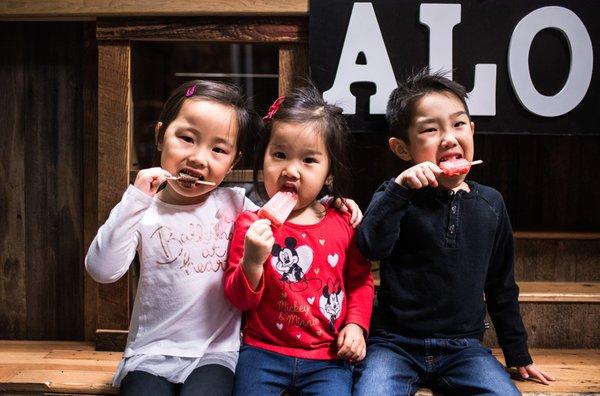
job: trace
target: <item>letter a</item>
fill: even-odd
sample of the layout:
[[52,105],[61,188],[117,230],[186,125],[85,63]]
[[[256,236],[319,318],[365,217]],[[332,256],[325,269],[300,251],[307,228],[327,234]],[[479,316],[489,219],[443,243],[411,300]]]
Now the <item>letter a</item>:
[[[376,93],[370,97],[370,114],[384,114],[391,91],[397,86],[392,68],[379,27],[373,7],[371,3],[355,3],[353,8],[345,38],[333,86],[323,94],[325,100],[338,105],[343,108],[345,114],[356,114],[356,99],[350,91],[350,85],[355,82],[373,82],[376,86]],[[366,58],[366,64],[356,64],[357,56],[362,52]]]

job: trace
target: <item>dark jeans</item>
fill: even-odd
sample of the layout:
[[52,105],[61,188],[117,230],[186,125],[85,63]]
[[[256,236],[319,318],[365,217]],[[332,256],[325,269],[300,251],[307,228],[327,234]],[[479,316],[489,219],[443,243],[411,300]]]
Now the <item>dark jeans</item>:
[[120,395],[131,396],[176,395],[189,396],[193,395],[220,396],[231,396],[233,388],[234,373],[229,369],[223,366],[215,364],[208,365],[199,367],[191,373],[183,384],[175,384],[162,377],[153,375],[143,371],[133,371],[127,374],[121,382],[120,391]]
[[366,359],[355,366],[353,394],[360,396],[365,395],[413,395],[421,385],[442,391],[446,394],[467,395],[493,395],[504,396],[521,395],[504,368],[486,347],[482,346],[479,340],[470,338],[456,339],[414,339],[379,330],[369,336]]
[[238,363],[236,369],[234,394],[242,396],[287,395],[313,395],[336,396],[350,396],[352,387],[352,365],[344,360],[320,360],[296,358],[245,345],[241,347]]

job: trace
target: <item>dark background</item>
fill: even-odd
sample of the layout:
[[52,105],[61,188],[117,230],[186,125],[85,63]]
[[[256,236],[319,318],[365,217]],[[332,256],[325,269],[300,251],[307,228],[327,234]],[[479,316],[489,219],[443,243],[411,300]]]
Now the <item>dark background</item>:
[[[465,85],[468,91],[473,89],[475,65],[479,63],[489,63],[497,65],[496,88],[496,116],[473,117],[479,133],[599,135],[595,114],[600,107],[599,50],[595,48],[594,73],[586,95],[577,107],[565,115],[551,118],[537,116],[531,113],[520,104],[511,86],[507,61],[510,38],[517,23],[529,13],[544,6],[562,6],[571,10],[580,18],[587,29],[594,47],[600,38],[600,4],[594,1],[495,1],[439,1],[435,3],[461,3],[461,22],[453,29],[453,79]],[[397,81],[401,81],[413,72],[428,65],[429,41],[428,27],[419,22],[420,1],[373,0],[372,3]],[[351,0],[312,0],[310,4],[310,56],[311,76],[321,91],[329,90],[333,83],[353,4]],[[557,93],[564,86],[571,61],[567,39],[556,29],[544,29],[536,36],[531,47],[529,61],[532,79],[539,92],[549,96]],[[383,115],[367,116],[360,114],[349,117],[354,130],[386,130]],[[357,104],[368,104],[368,95],[375,90],[372,83],[357,83],[353,93],[358,97]],[[358,111],[365,113],[367,108]]]

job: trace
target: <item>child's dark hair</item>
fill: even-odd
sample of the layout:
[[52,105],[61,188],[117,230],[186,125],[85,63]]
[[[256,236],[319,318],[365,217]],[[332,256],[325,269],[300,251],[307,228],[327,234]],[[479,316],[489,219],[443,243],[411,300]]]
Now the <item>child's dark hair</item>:
[[260,127],[260,125],[258,117],[246,100],[238,87],[234,85],[222,82],[201,80],[192,80],[181,85],[173,91],[165,103],[158,120],[162,123],[159,129],[156,139],[156,143],[161,142],[164,137],[165,132],[169,125],[178,115],[185,100],[190,99],[202,99],[233,107],[236,113],[237,131],[236,160],[245,152],[248,145],[253,140],[253,136]]
[[467,93],[464,86],[447,78],[444,71],[438,71],[430,74],[427,67],[414,74],[392,91],[387,105],[386,116],[391,136],[399,138],[409,144],[408,133],[408,129],[411,123],[415,106],[419,99],[426,95],[434,92],[441,93],[449,93],[457,97],[463,104],[468,116],[470,117],[469,111],[466,103]]
[[313,125],[317,131],[321,133],[326,147],[330,163],[329,175],[332,179],[331,183],[325,186],[318,195],[317,200],[328,194],[334,198],[347,197],[351,186],[351,176],[348,149],[350,142],[351,134],[340,107],[326,103],[313,85],[305,87],[297,88],[284,97],[280,107],[270,119],[266,120],[262,129],[255,147],[254,178],[255,189],[266,199],[264,187],[258,183],[258,172],[262,170],[265,153],[271,136],[273,125],[278,122],[301,124],[309,123]]

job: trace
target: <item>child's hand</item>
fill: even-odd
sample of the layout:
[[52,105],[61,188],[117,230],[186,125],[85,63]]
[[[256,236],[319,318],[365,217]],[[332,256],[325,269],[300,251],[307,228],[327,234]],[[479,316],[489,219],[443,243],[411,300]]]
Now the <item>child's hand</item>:
[[401,173],[395,180],[395,182],[409,189],[419,189],[430,185],[433,187],[438,187],[438,182],[436,177],[444,173],[436,164],[426,161],[415,165]]
[[337,341],[338,352],[338,356],[351,362],[355,362],[363,360],[366,354],[366,344],[362,328],[356,324],[352,323],[348,323],[339,333]]
[[266,219],[259,219],[252,224],[248,229],[245,236],[244,245],[243,265],[246,272],[251,271],[257,271],[259,268],[262,274],[262,266],[271,253],[274,242],[274,237],[270,226],[271,222]]
[[134,184],[134,186],[151,197],[155,195],[162,183],[166,181],[171,175],[169,172],[159,167],[155,167],[153,168],[143,169],[138,172]]
[[533,363],[523,367],[524,366],[517,367],[520,376],[525,379],[529,379],[530,378],[538,380],[545,385],[549,385],[549,381],[555,381],[555,378],[551,375],[543,371],[539,368]]
[[334,200],[333,204],[334,208],[342,212],[349,212],[351,216],[350,221],[353,228],[356,228],[361,222],[363,218],[363,214],[358,205],[354,200],[347,198],[338,199]]

